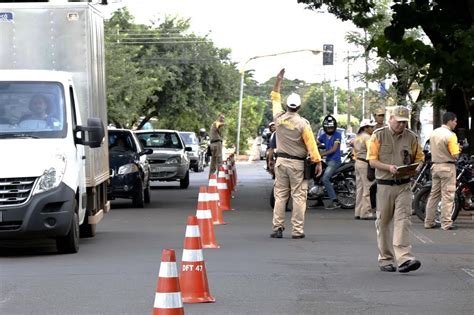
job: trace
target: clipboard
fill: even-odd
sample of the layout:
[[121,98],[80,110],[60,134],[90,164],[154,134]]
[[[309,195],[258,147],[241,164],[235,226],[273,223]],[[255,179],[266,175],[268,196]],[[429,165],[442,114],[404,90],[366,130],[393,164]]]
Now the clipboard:
[[397,173],[396,175],[397,177],[402,176],[412,176],[416,174],[416,170],[419,165],[419,163],[412,163],[414,164],[405,165],[397,167]]

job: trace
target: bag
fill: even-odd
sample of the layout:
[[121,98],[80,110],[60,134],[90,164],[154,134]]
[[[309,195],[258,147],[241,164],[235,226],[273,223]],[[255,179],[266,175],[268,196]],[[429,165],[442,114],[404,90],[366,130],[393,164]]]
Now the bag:
[[307,180],[311,179],[313,178],[314,170],[314,166],[312,163],[310,158],[306,158],[304,161],[304,179]]
[[371,167],[369,162],[368,164],[367,174],[367,178],[370,182],[371,181],[375,180],[375,168]]

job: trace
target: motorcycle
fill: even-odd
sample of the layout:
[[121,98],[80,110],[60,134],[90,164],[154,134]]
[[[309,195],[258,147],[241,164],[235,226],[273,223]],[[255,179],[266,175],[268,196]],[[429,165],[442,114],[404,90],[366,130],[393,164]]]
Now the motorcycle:
[[[461,155],[457,162],[457,166],[456,167],[457,171],[455,196],[453,206],[451,213],[451,219],[454,221],[457,217],[461,208],[468,211],[474,211],[474,201],[473,197],[474,187],[473,173],[474,155],[470,159],[465,155]],[[420,220],[424,221],[426,206],[431,190],[431,179],[415,193],[413,204],[416,214]],[[439,203],[435,214],[435,222],[440,223],[441,203]]]
[[[352,151],[349,151],[344,157],[342,162],[331,178],[331,180],[339,202],[341,204],[341,208],[346,209],[352,209],[355,207],[356,197],[356,189],[354,161],[352,157]],[[322,175],[318,178],[313,178],[313,186],[309,187],[307,198],[309,200],[316,200],[316,205],[323,204],[323,199],[328,199],[327,193],[321,180]],[[275,201],[273,187],[270,196],[270,204],[273,209]],[[323,174],[327,166],[325,162],[322,160]],[[291,202],[287,202],[287,211],[291,211]]]

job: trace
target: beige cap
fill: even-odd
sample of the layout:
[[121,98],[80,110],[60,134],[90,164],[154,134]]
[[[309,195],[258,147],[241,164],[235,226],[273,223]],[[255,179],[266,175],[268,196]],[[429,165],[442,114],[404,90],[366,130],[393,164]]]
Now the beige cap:
[[374,111],[374,115],[381,115],[385,114],[385,110],[382,108],[378,108]]
[[409,121],[409,118],[410,112],[408,108],[403,106],[395,106],[391,111],[391,116],[394,116],[397,121]]

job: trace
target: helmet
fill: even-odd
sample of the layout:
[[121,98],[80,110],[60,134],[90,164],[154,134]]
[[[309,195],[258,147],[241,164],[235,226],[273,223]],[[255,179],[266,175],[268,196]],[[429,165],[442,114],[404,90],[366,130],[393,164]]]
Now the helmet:
[[301,104],[301,99],[299,95],[295,93],[293,93],[289,95],[287,99],[287,107],[294,109],[297,109]]
[[199,134],[202,138],[203,137],[206,135],[206,129],[204,128],[200,128],[199,130]]
[[337,122],[335,118],[333,116],[329,115],[325,117],[323,121],[323,129],[327,134],[327,129],[330,128],[334,128],[335,131],[337,128]]
[[360,124],[360,128],[362,128],[368,126],[372,127],[376,125],[376,124],[373,120],[369,119],[363,119]]
[[201,133],[205,133],[206,131],[206,129],[204,128],[200,128],[199,131]]
[[273,121],[269,123],[268,126],[269,127],[274,126],[275,125],[275,121],[274,123]]

